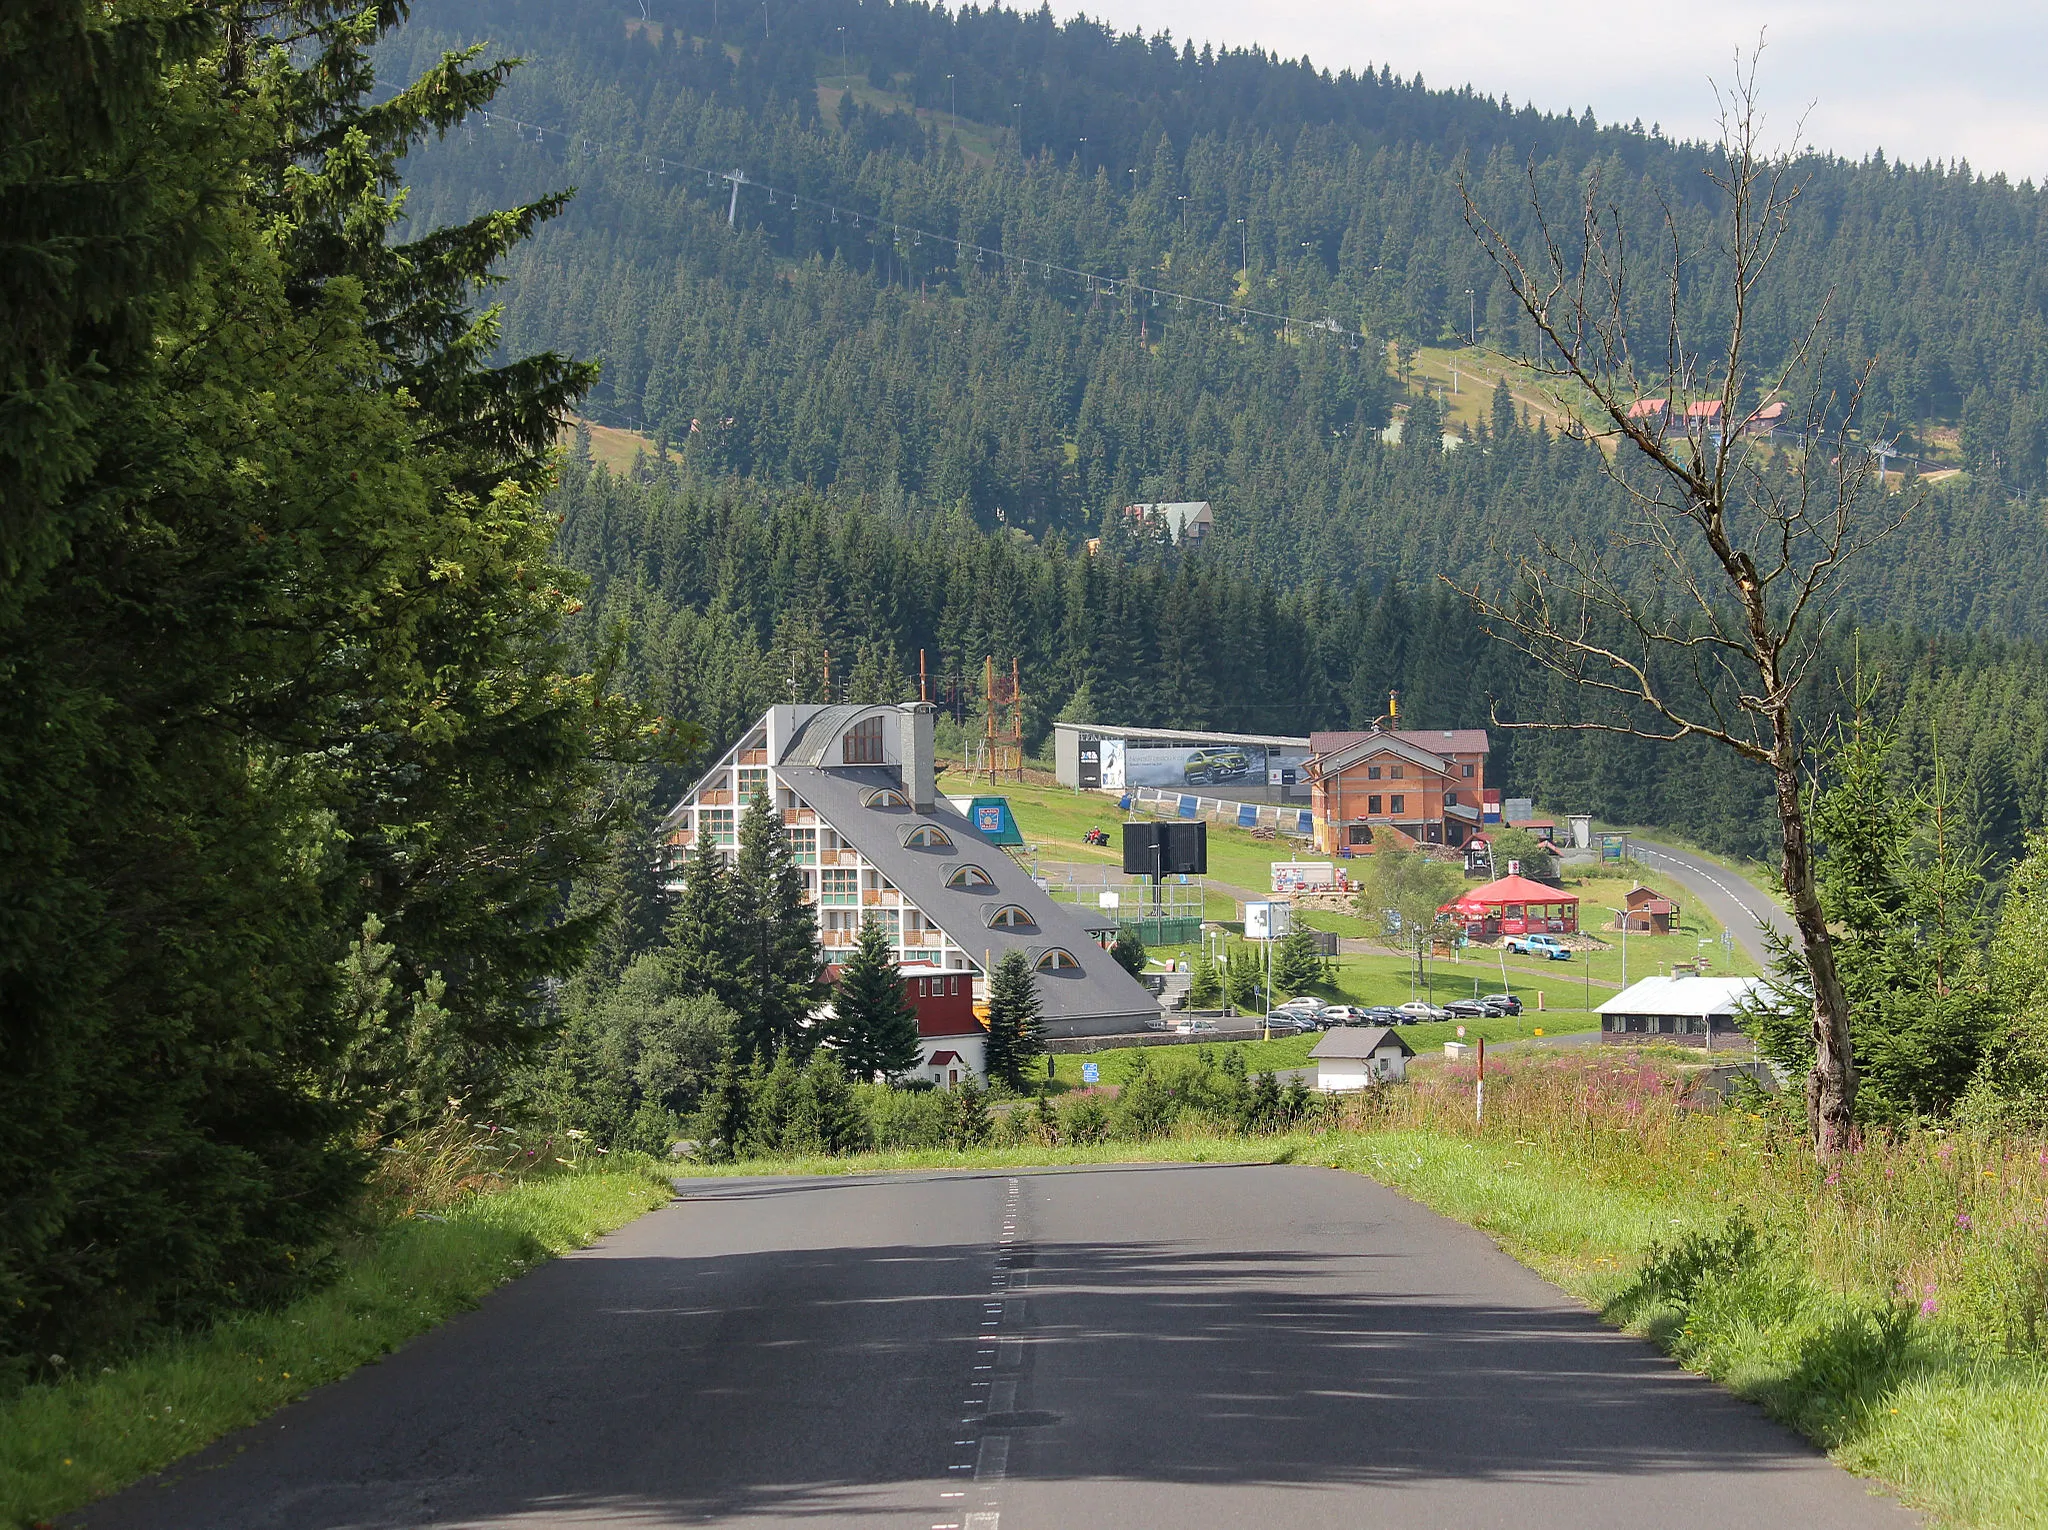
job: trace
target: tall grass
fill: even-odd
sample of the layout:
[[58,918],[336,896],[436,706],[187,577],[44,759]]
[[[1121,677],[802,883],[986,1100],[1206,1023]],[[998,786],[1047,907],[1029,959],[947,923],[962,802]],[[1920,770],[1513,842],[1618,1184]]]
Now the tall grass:
[[334,1282],[279,1309],[238,1315],[199,1333],[169,1339],[94,1374],[33,1385],[0,1400],[0,1527],[32,1526],[104,1495],[402,1344],[542,1260],[586,1243],[668,1198],[669,1182],[646,1160],[609,1161],[575,1137],[519,1136],[451,1115],[419,1133],[385,1144],[370,1197],[371,1221],[341,1249]]
[[1874,1135],[1831,1165],[1815,1161],[1799,1124],[1780,1109],[1729,1109],[1693,1093],[1689,1073],[1654,1060],[1601,1052],[1589,1057],[1520,1056],[1488,1065],[1485,1123],[1474,1120],[1476,1067],[1467,1060],[1418,1069],[1414,1084],[1349,1106],[1353,1129],[1424,1131],[1439,1136],[1524,1145],[1540,1153],[1551,1171],[1694,1208],[1693,1221],[1740,1210],[1821,1284],[1846,1296],[1908,1308],[1983,1353],[2048,1355],[2048,1141],[1936,1130]]

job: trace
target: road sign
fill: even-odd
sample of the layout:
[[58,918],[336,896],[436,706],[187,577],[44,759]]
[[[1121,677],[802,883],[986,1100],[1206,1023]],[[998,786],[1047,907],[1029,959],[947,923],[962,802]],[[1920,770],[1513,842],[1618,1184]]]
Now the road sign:
[[1098,1065],[1092,1061],[1083,1064],[1082,1074],[1083,1082],[1091,1085],[1099,1082],[1100,1076]]

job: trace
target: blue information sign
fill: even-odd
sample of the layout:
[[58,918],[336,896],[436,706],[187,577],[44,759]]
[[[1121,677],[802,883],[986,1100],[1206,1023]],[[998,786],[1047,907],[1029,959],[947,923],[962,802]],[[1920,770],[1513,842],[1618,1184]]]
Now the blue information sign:
[[1083,1064],[1082,1077],[1084,1082],[1091,1085],[1100,1081],[1099,1066],[1093,1062]]

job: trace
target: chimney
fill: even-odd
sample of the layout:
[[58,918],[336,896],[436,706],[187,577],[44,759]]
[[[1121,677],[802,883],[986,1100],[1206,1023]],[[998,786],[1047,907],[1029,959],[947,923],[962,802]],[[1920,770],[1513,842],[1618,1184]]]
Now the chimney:
[[935,804],[935,705],[923,701],[905,706],[903,710],[901,752],[903,787],[915,812],[931,812]]

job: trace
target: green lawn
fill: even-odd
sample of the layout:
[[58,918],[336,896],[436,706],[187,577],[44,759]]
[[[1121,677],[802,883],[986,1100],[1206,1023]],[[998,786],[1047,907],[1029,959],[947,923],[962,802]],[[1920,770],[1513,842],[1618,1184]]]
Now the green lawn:
[[[1113,797],[1061,787],[1005,782],[992,793],[1007,797],[1025,838],[1043,860],[1121,865],[1121,823],[1125,820]],[[1210,823],[1208,841],[1210,877],[1262,896],[1271,885],[1270,864],[1300,855],[1315,859],[1315,852],[1300,841],[1284,837],[1262,842],[1241,828]],[[940,791],[955,795],[992,791],[956,771],[941,774]],[[1082,841],[1086,830],[1099,826],[1110,833],[1109,847],[1090,847]]]
[[[1306,1067],[1319,1035],[1295,1035],[1271,1040],[1209,1042],[1168,1046],[1119,1048],[1090,1054],[1063,1053],[1053,1056],[1056,1084],[1063,1089],[1082,1086],[1082,1065],[1092,1062],[1098,1066],[1100,1084],[1119,1085],[1128,1079],[1135,1057],[1144,1054],[1148,1068],[1183,1066],[1197,1044],[1219,1055],[1241,1051],[1249,1073]],[[1483,1038],[1491,1043],[1588,1030],[1584,1015],[1540,1015],[1530,1011],[1521,1016],[1481,1021],[1428,1022],[1400,1028],[1400,1034],[1420,1056],[1437,1052],[1464,1027],[1467,1042]]]
[[[1588,933],[1612,944],[1610,949],[1575,954],[1569,963],[1533,963],[1521,957],[1509,960],[1509,982],[1514,991],[1542,989],[1553,1004],[1568,1000],[1565,990],[1579,983],[1579,997],[1568,1001],[1583,1010],[1588,970],[1595,985],[1594,1003],[1621,986],[1625,971],[1630,982],[1705,955],[1716,973],[1752,974],[1756,969],[1738,945],[1724,951],[1721,926],[1678,885],[1662,874],[1631,867],[1621,877],[1589,875],[1572,868],[1565,884],[1582,898],[1581,916]],[[1023,836],[1040,860],[1121,868],[1121,815],[1113,799],[1098,793],[1034,784],[1003,783],[998,792],[1009,800]],[[1257,840],[1247,830],[1211,823],[1208,835],[1210,879],[1258,894],[1270,887],[1272,863],[1291,858],[1318,859],[1315,850],[1291,839]],[[1683,931],[1662,937],[1629,935],[1625,957],[1619,933],[1598,929],[1637,880],[1673,898],[1681,908]],[[1490,965],[1499,988],[1499,960],[1491,954],[1469,949],[1461,961],[1435,964],[1437,997],[1468,995],[1482,962]],[[1355,939],[1367,934],[1366,923],[1353,913],[1307,908],[1301,917],[1310,927]],[[1340,980],[1340,989],[1355,1003],[1397,1002],[1412,995],[1377,982],[1353,990]],[[1204,917],[1215,923],[1235,923],[1239,916],[1234,897],[1210,887]],[[941,775],[940,790],[957,795],[990,790],[956,771]],[[1092,827],[1104,828],[1112,837],[1109,847],[1088,846],[1082,837]]]

